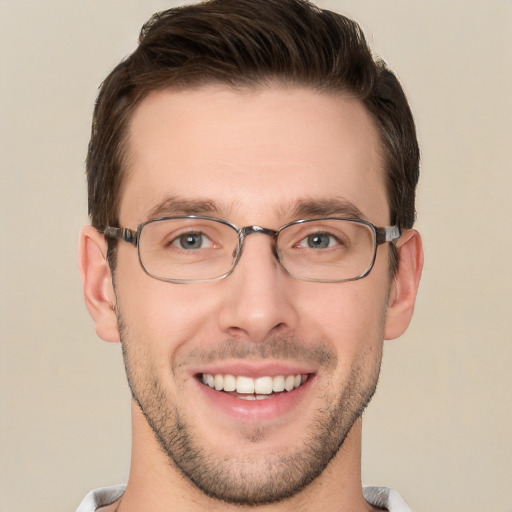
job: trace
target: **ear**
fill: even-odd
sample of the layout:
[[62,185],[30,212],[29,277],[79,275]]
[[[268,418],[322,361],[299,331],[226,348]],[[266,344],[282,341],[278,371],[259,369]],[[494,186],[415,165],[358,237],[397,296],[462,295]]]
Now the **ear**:
[[415,301],[423,267],[423,251],[421,237],[419,233],[415,230],[406,230],[397,244],[399,258],[398,269],[391,287],[385,326],[385,339],[389,340],[397,338],[403,334],[407,328],[411,320],[414,308]]
[[107,243],[104,237],[92,226],[87,226],[81,231],[79,244],[78,265],[82,281],[85,303],[88,310],[95,323],[95,329],[98,336],[102,339],[109,342],[118,342],[120,339],[115,308],[115,295],[110,268],[106,259]]

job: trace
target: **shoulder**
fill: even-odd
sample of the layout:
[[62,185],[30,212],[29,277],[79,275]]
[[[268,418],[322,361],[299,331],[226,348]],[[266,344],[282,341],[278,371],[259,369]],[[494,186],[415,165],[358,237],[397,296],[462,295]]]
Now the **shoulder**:
[[397,491],[384,487],[378,487],[368,486],[363,488],[363,494],[367,502],[374,506],[382,508],[390,512],[411,512],[411,510]]
[[75,512],[95,512],[99,507],[103,507],[111,504],[120,498],[125,490],[126,486],[125,484],[100,488],[90,491],[83,500]]

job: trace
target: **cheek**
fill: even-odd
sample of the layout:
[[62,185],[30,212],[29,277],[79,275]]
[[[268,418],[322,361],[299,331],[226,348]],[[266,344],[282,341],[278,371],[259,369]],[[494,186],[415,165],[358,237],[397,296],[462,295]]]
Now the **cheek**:
[[383,331],[387,306],[388,284],[387,275],[383,280],[376,272],[375,276],[370,275],[361,280],[343,283],[323,284],[306,283],[311,287],[303,295],[297,294],[297,302],[300,306],[301,325],[307,337],[322,337],[335,345],[340,354],[340,359],[351,359],[359,352],[363,350],[370,350],[383,342]]
[[171,357],[184,344],[198,338],[199,333],[212,330],[216,318],[215,309],[215,294],[207,291],[203,285],[181,285],[157,280],[144,273],[137,261],[127,260],[118,265],[116,284],[116,294],[119,310],[130,339],[138,340],[159,359]]

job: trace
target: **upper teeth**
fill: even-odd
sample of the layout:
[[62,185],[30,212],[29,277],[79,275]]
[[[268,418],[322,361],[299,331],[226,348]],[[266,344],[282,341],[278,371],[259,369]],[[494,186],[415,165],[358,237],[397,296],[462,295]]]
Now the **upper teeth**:
[[233,392],[234,391],[241,394],[258,394],[267,395],[275,392],[290,391],[298,387],[305,382],[306,377],[303,378],[301,374],[284,376],[282,375],[273,377],[265,376],[254,379],[249,377],[217,374],[202,374],[202,382],[206,385],[219,391]]

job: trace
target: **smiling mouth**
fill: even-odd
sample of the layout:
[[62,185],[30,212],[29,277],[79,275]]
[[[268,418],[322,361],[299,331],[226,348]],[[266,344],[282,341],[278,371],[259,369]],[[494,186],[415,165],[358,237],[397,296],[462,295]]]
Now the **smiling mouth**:
[[217,391],[224,392],[243,400],[264,400],[281,393],[293,391],[303,385],[308,380],[309,374],[282,375],[274,376],[266,376],[255,378],[240,376],[217,374],[210,374],[204,373],[198,375],[199,380],[205,385]]

